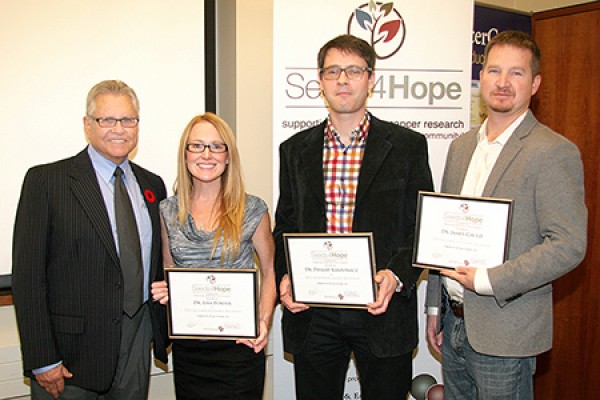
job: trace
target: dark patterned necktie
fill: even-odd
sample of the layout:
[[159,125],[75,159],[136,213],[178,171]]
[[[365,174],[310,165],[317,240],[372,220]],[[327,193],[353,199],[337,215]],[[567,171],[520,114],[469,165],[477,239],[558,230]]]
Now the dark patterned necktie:
[[123,173],[121,168],[117,167],[114,173],[115,179],[115,186],[114,190],[115,198],[115,213],[118,236],[118,240],[120,263],[124,280],[124,305],[123,309],[128,316],[133,316],[141,306],[143,299],[143,273],[139,235],[135,217],[130,199],[122,177]]

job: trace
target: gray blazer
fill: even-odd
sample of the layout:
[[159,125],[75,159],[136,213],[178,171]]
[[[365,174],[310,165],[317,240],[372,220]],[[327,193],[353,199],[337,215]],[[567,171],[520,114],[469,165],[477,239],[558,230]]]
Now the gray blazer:
[[[488,271],[494,295],[484,297],[466,289],[464,301],[466,331],[471,345],[478,352],[491,355],[515,357],[531,356],[550,350],[552,343],[552,289],[551,282],[577,266],[585,255],[587,230],[587,211],[584,201],[583,167],[579,151],[574,144],[542,124],[529,112],[505,145],[484,187],[482,196],[513,199],[513,214],[508,261]],[[449,150],[442,183],[442,192],[459,194],[471,159],[477,143],[477,130],[472,130],[453,141]],[[440,307],[441,290],[440,274],[430,271],[427,292],[427,307]]]

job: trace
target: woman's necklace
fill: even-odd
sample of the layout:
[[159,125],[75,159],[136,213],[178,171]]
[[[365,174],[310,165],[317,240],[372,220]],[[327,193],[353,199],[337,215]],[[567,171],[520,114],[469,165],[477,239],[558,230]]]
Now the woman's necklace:
[[213,215],[210,215],[206,222],[206,226],[202,221],[202,219],[199,219],[198,223],[200,230],[207,232],[210,232],[215,229],[214,228],[213,226],[214,222],[212,216]]
[[211,207],[209,208],[208,217],[204,218],[205,213],[201,211],[207,208],[202,207],[193,214],[198,217],[196,221],[199,229],[203,231],[208,232],[214,230],[214,225],[216,221],[216,215],[215,210],[217,201],[213,201]]

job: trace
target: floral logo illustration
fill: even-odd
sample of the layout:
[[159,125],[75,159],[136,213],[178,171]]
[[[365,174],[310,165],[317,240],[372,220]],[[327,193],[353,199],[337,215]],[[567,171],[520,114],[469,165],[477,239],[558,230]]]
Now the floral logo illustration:
[[207,283],[211,284],[215,284],[216,282],[216,277],[213,275],[211,274],[206,277],[206,279]]
[[333,243],[331,241],[327,240],[325,242],[324,240],[323,246],[328,250],[332,250],[333,246]]
[[399,51],[405,41],[406,29],[404,19],[394,7],[394,2],[383,3],[370,0],[370,1],[356,8],[350,17],[348,23],[348,33],[366,40],[372,46],[376,53],[378,59],[386,59],[391,57]]
[[469,205],[466,203],[461,203],[459,207],[460,207],[460,210],[464,213],[468,213],[469,211]]
[[144,191],[144,195],[146,199],[149,203],[155,203],[156,199],[156,196],[151,190],[147,189]]

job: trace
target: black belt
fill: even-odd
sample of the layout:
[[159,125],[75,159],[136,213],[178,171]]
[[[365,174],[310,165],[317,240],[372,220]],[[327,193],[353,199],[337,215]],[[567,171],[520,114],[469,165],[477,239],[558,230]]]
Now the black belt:
[[463,303],[455,300],[449,299],[449,304],[452,311],[455,317],[459,318],[463,318],[464,316],[464,312]]

